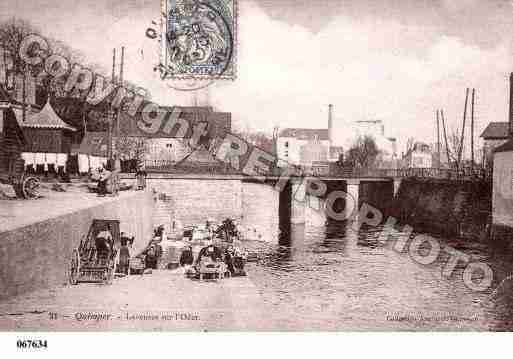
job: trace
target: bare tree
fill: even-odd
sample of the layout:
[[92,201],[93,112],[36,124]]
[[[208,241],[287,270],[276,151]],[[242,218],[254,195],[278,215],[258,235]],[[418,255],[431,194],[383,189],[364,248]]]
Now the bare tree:
[[371,136],[359,136],[354,145],[350,148],[348,152],[344,162],[346,167],[359,168],[371,168],[376,165],[376,161],[380,152],[374,140]]

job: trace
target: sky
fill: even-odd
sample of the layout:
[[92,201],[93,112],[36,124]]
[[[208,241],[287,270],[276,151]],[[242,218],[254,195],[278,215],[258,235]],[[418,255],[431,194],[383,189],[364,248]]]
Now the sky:
[[328,103],[334,105],[336,139],[343,138],[348,123],[359,120],[380,120],[384,122],[386,135],[398,138],[400,150],[410,136],[422,141],[433,142],[436,134],[435,115],[436,108],[444,108],[450,129],[461,128],[466,88],[476,88],[476,138],[490,121],[507,121],[508,107],[508,77],[513,68],[513,0],[404,0],[386,1],[364,0],[239,0],[237,60],[238,78],[234,81],[218,81],[206,89],[194,92],[175,91],[157,78],[152,68],[158,61],[158,43],[144,36],[146,29],[159,19],[160,0],[83,0],[79,1],[35,0],[3,0],[0,4],[0,20],[14,16],[26,19],[41,29],[44,34],[63,41],[83,52],[86,60],[110,68],[113,47],[126,46],[125,78],[150,89],[155,101],[163,105],[188,105],[208,101],[219,111],[231,112],[236,126],[270,130],[275,126],[288,127],[323,128],[327,126]]

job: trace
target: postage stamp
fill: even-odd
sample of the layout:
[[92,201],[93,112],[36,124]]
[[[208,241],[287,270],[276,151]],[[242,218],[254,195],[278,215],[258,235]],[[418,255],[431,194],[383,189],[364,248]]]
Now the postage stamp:
[[166,74],[166,78],[173,80],[215,80],[219,79],[234,80],[236,76],[237,13],[237,0],[162,0],[161,39],[161,67]]

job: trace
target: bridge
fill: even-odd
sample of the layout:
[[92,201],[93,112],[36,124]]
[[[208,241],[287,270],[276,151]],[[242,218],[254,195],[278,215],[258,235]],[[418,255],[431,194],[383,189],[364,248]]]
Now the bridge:
[[[309,167],[291,166],[287,169],[289,177],[317,177],[323,180],[365,179],[370,181],[375,180],[379,181],[384,180],[408,178],[452,180],[479,180],[490,181],[492,177],[492,173],[491,169],[465,167],[460,169],[446,168],[350,168],[342,167],[334,163],[327,165],[320,165]],[[182,178],[196,178],[196,176],[210,176],[222,179],[225,175],[231,178],[235,178],[232,176],[248,177],[242,173],[222,163],[204,165],[200,164],[176,166],[176,162],[164,161],[146,161],[146,168],[148,173],[157,174],[165,174],[171,176],[176,176]],[[274,167],[267,173],[261,175],[271,180],[282,176],[284,172],[283,168]]]
[[[284,208],[290,217],[291,223],[304,223],[306,207],[317,207],[321,205],[318,201],[328,201],[337,207],[335,211],[339,213],[346,213],[360,207],[362,203],[367,203],[378,208],[385,209],[396,196],[399,190],[402,180],[407,178],[428,179],[447,181],[479,181],[491,179],[491,173],[482,170],[423,168],[395,169],[361,169],[345,168],[335,165],[304,168],[297,166],[291,167],[286,170],[281,168],[272,168],[269,172],[256,176],[249,176],[222,163],[198,165],[179,165],[166,161],[155,161],[146,163],[148,186],[156,188],[170,188],[166,186],[183,186],[184,182],[190,182],[192,187],[210,183],[212,190],[222,187],[226,189],[224,182],[231,183],[236,187],[241,183],[253,182],[258,183],[268,183],[280,193],[280,207]],[[135,179],[135,173],[126,173],[121,176],[129,181]],[[224,183],[217,186],[212,183],[217,181]]]

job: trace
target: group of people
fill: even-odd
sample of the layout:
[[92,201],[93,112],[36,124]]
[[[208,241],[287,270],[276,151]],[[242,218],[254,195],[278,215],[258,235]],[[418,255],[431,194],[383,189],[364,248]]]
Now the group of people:
[[111,194],[117,195],[119,191],[120,183],[119,178],[119,174],[121,171],[121,165],[119,157],[117,157],[113,160],[108,160],[106,166],[99,167],[96,171],[91,174],[91,179],[92,179],[98,182],[97,187],[97,191],[99,196],[104,196],[110,193]]
[[198,255],[195,261],[192,246],[188,245],[182,252],[180,258],[180,266],[185,268],[187,274],[195,274],[199,272],[202,261],[206,259],[214,263],[224,263],[231,276],[245,276],[244,268],[246,256],[244,252],[232,245],[228,246],[223,252],[218,246],[211,244],[202,248],[198,254]]

